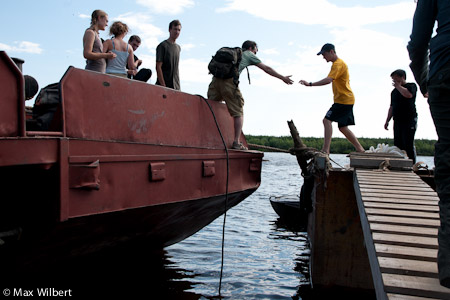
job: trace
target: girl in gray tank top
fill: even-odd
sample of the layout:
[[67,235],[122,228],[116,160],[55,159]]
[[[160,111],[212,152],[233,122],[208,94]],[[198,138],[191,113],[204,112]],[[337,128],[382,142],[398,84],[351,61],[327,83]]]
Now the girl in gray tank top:
[[[105,59],[101,58],[99,59],[93,60],[87,59],[86,61],[86,65],[85,69],[88,70],[97,71],[95,72],[105,73],[106,69],[106,63]],[[97,32],[94,32],[95,36],[94,42],[92,50],[93,53],[103,53],[103,45],[99,36]],[[86,29],[89,30],[91,29]]]
[[108,15],[104,11],[100,10],[95,10],[92,14],[91,22],[91,26],[85,31],[83,38],[83,55],[86,60],[86,65],[85,69],[103,73],[105,73],[106,67],[106,63],[105,59],[113,58],[117,55],[111,52],[103,53],[103,45],[101,40],[99,36],[99,31],[104,30],[108,24]]

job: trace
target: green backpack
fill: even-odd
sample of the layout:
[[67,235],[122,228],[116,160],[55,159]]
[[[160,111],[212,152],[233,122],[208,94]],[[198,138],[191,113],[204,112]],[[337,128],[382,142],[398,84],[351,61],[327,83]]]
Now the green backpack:
[[232,47],[221,47],[212,58],[208,65],[208,69],[211,74],[216,77],[224,79],[233,78],[236,85],[239,83],[239,65],[241,61],[242,57],[242,49],[239,47],[230,48]]

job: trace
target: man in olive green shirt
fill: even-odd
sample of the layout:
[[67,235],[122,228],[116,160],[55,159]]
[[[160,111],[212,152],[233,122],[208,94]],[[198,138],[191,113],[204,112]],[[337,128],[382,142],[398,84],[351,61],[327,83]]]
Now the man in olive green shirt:
[[317,55],[322,55],[325,60],[333,63],[331,70],[327,77],[317,82],[309,82],[304,80],[300,80],[300,84],[307,86],[323,86],[332,83],[332,87],[334,96],[334,103],[323,120],[324,128],[324,143],[322,151],[326,153],[330,153],[330,149],[332,134],[332,122],[338,122],[339,129],[344,135],[354,146],[357,152],[361,152],[365,151],[354,134],[348,127],[350,125],[355,125],[353,113],[353,105],[355,101],[355,98],[349,84],[349,75],[348,68],[344,61],[337,56],[334,45],[330,44],[325,44]]
[[[244,100],[238,86],[235,85],[233,78],[224,79],[215,77],[214,76],[209,86],[207,95],[208,99],[219,101],[225,101],[230,114],[234,119],[234,130],[235,134],[233,143],[231,147],[232,149],[243,150],[248,150],[240,141],[240,137],[243,125],[243,112]],[[262,63],[260,59],[256,55],[258,49],[257,44],[253,41],[245,41],[242,46],[242,50],[243,52],[241,61],[239,67],[239,73],[241,73],[243,69],[249,66],[254,65],[258,67],[270,75],[274,77],[278,78],[287,84],[292,84],[291,75],[287,76],[280,75],[272,68]]]

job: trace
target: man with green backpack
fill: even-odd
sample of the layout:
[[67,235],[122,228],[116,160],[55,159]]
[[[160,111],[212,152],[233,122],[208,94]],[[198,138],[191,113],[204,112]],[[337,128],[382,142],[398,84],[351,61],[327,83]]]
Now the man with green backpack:
[[253,65],[257,66],[268,74],[281,80],[287,84],[292,84],[293,80],[288,76],[284,76],[278,73],[272,68],[262,63],[260,59],[256,56],[258,50],[257,45],[254,41],[245,41],[242,46],[242,49],[238,47],[234,48],[224,47],[218,50],[216,54],[212,59],[208,66],[210,73],[214,76],[209,86],[207,94],[208,99],[219,101],[225,101],[230,114],[234,119],[234,140],[231,148],[239,150],[248,150],[240,141],[240,137],[243,125],[243,112],[244,100],[238,86],[239,82],[239,76],[243,69]]

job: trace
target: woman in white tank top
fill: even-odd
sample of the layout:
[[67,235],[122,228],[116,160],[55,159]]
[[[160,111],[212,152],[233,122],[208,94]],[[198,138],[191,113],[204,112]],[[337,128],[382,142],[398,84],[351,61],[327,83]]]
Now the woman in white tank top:
[[111,59],[107,59],[106,72],[108,74],[124,77],[126,78],[127,74],[134,75],[137,73],[136,69],[126,70],[127,63],[132,68],[134,68],[134,64],[133,49],[123,39],[128,32],[128,26],[120,21],[116,21],[111,25],[110,30],[110,35],[113,35],[113,38],[104,42],[103,45],[103,51],[106,52],[110,51],[117,55],[116,57]]

